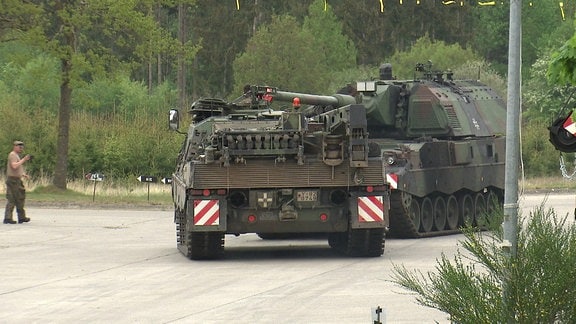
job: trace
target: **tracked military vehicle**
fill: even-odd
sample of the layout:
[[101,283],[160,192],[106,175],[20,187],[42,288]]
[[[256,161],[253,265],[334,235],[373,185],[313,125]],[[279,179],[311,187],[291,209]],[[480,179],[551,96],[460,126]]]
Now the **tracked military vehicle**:
[[[391,234],[401,237],[418,237],[452,233],[462,226],[485,226],[492,211],[502,205],[504,194],[506,105],[501,96],[488,86],[474,80],[454,80],[452,73],[432,72],[431,67],[420,64],[415,69],[423,75],[422,80],[408,81],[388,80],[366,84],[361,90],[361,101],[367,108],[369,116],[369,132],[381,148],[386,164],[386,174],[392,190],[391,201]],[[383,71],[390,67],[384,66]]]
[[[349,95],[322,96],[296,95],[270,87],[250,86],[242,98],[229,102],[218,99],[202,99],[194,103],[189,111],[192,120],[178,157],[172,183],[178,250],[191,259],[209,259],[224,256],[225,234],[257,233],[263,238],[309,233],[320,233],[327,236],[329,245],[336,250],[350,256],[375,257],[382,255],[390,205],[389,189],[385,177],[385,165],[380,154],[369,155],[369,139],[367,129],[366,108]],[[333,109],[317,114],[311,119],[304,115],[300,104],[330,103]],[[180,120],[179,111],[173,109],[170,113],[170,128],[177,130]],[[289,98],[290,104],[280,110],[271,110],[271,101]]]
[[[230,103],[215,98],[197,101],[189,111],[194,116],[179,156],[173,184],[178,249],[192,259],[221,257],[224,252],[224,234],[258,233],[263,238],[276,237],[281,234],[326,233],[331,247],[348,255],[363,256],[380,256],[383,252],[385,230],[396,237],[411,238],[457,233],[463,225],[483,226],[490,211],[502,204],[504,187],[505,129],[506,114],[504,100],[492,89],[476,80],[454,80],[452,73],[432,72],[431,68],[420,64],[415,68],[422,76],[413,80],[393,80],[390,65],[382,66],[379,80],[364,81],[345,87],[335,95],[319,95],[282,91],[269,87],[252,86],[242,100]],[[282,112],[269,109],[272,101],[292,103],[292,107]],[[171,111],[171,128],[178,129],[178,111]]]
[[305,109],[305,115],[313,121],[321,123],[326,121],[324,113],[352,100],[342,100],[343,95],[350,95],[356,103],[365,109],[368,140],[370,155],[382,156],[384,165],[381,169],[384,173],[391,191],[390,200],[390,236],[412,238],[457,233],[462,226],[473,226],[484,227],[492,210],[501,206],[503,199],[504,181],[506,105],[503,99],[491,87],[474,80],[454,80],[452,72],[433,72],[431,65],[418,64],[415,70],[422,78],[411,80],[393,80],[391,65],[385,64],[381,67],[380,80],[372,80],[348,86],[332,97],[317,96],[295,93],[279,96],[274,99],[290,101],[296,98],[311,105]]

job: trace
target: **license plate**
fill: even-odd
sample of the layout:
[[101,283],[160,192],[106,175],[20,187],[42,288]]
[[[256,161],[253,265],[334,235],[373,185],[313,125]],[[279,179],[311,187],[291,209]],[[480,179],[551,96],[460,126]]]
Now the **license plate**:
[[316,191],[297,191],[296,196],[296,200],[300,202],[318,201],[318,192]]

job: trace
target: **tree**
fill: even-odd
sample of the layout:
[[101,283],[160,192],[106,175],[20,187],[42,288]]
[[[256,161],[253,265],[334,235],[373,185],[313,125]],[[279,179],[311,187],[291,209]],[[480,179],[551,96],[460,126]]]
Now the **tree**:
[[233,62],[245,49],[248,41],[262,25],[270,23],[274,15],[289,14],[299,22],[305,14],[310,1],[258,0],[242,0],[238,10],[235,2],[223,1],[198,1],[191,11],[190,35],[196,35],[202,38],[202,48],[194,59],[193,68],[189,70],[192,90],[192,97],[209,96],[217,96],[221,97],[229,95],[234,86],[234,79]]
[[325,5],[324,0],[316,0],[310,5],[308,15],[304,18],[303,30],[307,31],[314,36],[314,42],[309,45],[319,51],[325,56],[323,65],[327,67],[331,71],[337,72],[352,68],[356,66],[356,60],[357,52],[353,43],[349,37],[343,34],[343,25],[334,14],[331,6],[327,4],[324,10]]
[[345,2],[334,6],[335,13],[345,25],[345,31],[355,44],[358,50],[358,63],[364,65],[378,65],[384,62],[385,58],[397,51],[406,51],[418,39],[427,33],[432,41],[441,40],[450,44],[457,43],[465,47],[472,36],[474,23],[470,18],[471,6],[445,5],[440,1],[383,1],[384,8],[381,12],[377,1],[343,1]]
[[566,42],[557,52],[553,53],[549,66],[547,74],[550,81],[555,84],[565,84],[576,85],[576,75],[575,70],[576,64],[576,34]]
[[506,75],[506,69],[508,57],[508,38],[509,10],[508,6],[499,5],[493,6],[483,6],[479,7],[474,10],[474,19],[477,23],[478,28],[483,31],[474,34],[471,40],[472,47],[476,49],[486,60],[493,63],[498,71],[503,75]]
[[[568,115],[569,111],[574,109],[574,102],[576,99],[576,35],[573,31],[573,25],[565,25],[558,29],[563,32],[568,26],[573,34],[558,50],[553,52],[548,60],[548,51],[544,51],[540,60],[535,65],[536,77],[532,79],[529,85],[526,97],[529,105],[527,110],[526,108],[525,117],[535,119],[541,119],[548,121],[548,125],[558,118],[564,118]],[[547,79],[543,77],[546,65],[548,62],[546,74]],[[540,162],[541,156],[535,156],[535,161]]]
[[330,80],[338,73],[356,67],[356,49],[352,41],[343,32],[343,24],[339,22],[330,5],[325,4],[323,0],[316,0],[308,7],[308,13],[301,27],[296,18],[286,15],[273,17],[272,22],[262,26],[248,42],[246,52],[240,55],[234,63],[234,72],[236,95],[244,85],[261,82],[286,90],[301,91],[313,93],[322,93],[329,92]]
[[[522,96],[524,109],[523,114],[524,119],[542,119],[546,121],[553,121],[558,117],[561,110],[566,108],[567,99],[572,91],[569,80],[559,77],[560,70],[556,70],[564,59],[570,60],[569,55],[569,50],[570,46],[566,41],[570,39],[574,33],[574,26],[572,21],[566,21],[553,32],[554,37],[542,37],[538,43],[539,53],[538,57],[530,68],[530,78],[524,83]],[[567,73],[573,73],[570,69]],[[576,96],[572,96],[573,102]],[[558,62],[552,63],[555,59]]]
[[308,32],[303,30],[293,17],[287,15],[283,16],[275,16],[270,24],[261,26],[254,36],[249,40],[246,50],[234,62],[235,95],[241,95],[245,84],[257,84],[275,86],[284,90],[297,91],[304,91],[314,93],[326,91],[328,80],[323,54],[314,48],[307,45],[314,42],[313,36]]
[[35,2],[17,1],[5,4],[0,15],[3,19],[2,32],[3,40],[14,39],[27,42],[56,57],[60,63],[60,91],[57,146],[56,151],[57,160],[54,172],[53,184],[59,189],[66,189],[71,105],[72,92],[75,86],[83,82],[89,82],[92,77],[96,75],[113,73],[117,70],[129,71],[131,62],[146,60],[152,52],[158,52],[170,49],[184,50],[184,46],[180,44],[159,26],[152,17],[147,14],[154,5],[165,3],[161,0],[122,1],[100,0],[85,1],[65,0]]
[[[474,9],[473,21],[478,31],[473,36],[471,43],[472,47],[487,60],[493,63],[496,69],[503,75],[507,74],[508,52],[508,41],[509,7],[508,2],[498,3],[494,6],[479,6]],[[540,51],[541,39],[558,39],[556,31],[563,22],[558,0],[541,0],[539,1],[532,1],[530,6],[525,1],[522,10],[522,54],[523,78],[529,77],[530,67],[536,60]],[[573,17],[576,9],[574,2],[564,1],[562,9],[566,17]]]

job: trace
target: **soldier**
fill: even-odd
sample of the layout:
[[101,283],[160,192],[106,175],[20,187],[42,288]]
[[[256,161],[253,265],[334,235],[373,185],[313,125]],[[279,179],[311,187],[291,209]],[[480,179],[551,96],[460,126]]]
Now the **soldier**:
[[29,178],[25,171],[23,164],[31,159],[31,155],[27,155],[22,158],[20,156],[24,149],[24,143],[20,141],[14,141],[13,145],[13,149],[8,156],[6,176],[6,185],[7,189],[6,194],[7,202],[5,210],[4,224],[16,224],[12,217],[13,208],[16,207],[18,218],[18,223],[30,222],[30,218],[26,217],[24,208],[25,196],[25,189],[22,181],[22,177]]

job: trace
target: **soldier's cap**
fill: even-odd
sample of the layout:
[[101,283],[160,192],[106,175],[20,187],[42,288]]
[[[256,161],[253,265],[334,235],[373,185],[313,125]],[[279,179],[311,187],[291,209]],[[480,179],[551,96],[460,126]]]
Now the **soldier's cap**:
[[15,146],[24,146],[24,142],[20,141],[16,140],[18,141],[14,141],[13,144]]

